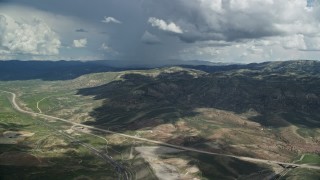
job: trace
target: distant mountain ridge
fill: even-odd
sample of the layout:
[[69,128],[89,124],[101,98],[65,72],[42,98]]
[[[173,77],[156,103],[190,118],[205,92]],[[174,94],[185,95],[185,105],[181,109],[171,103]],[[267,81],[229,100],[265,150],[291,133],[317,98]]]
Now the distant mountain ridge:
[[273,61],[260,63],[240,64],[234,64],[217,66],[195,65],[197,66],[182,65],[182,67],[191,68],[200,70],[211,73],[213,72],[217,72],[235,70],[245,69],[258,71],[262,71],[266,73],[268,72],[271,73],[283,73],[291,71],[294,71],[298,73],[302,73],[302,72],[311,74],[315,74],[320,73],[320,61],[310,60],[293,60],[291,61]]
[[303,74],[305,73],[313,75],[320,73],[320,62],[318,61],[305,60],[293,61],[269,62],[245,64],[231,64],[215,63],[203,61],[189,61],[173,60],[167,63],[163,62],[160,64],[155,63],[151,67],[151,64],[126,64],[125,61],[89,61],[85,62],[77,61],[21,61],[13,60],[11,61],[0,61],[0,80],[25,80],[32,79],[55,80],[60,80],[73,79],[85,74],[95,73],[99,72],[118,71],[137,69],[141,70],[146,69],[169,66],[182,66],[180,67],[195,69],[210,73],[218,72],[242,70],[250,70],[250,73],[260,72],[269,73],[280,73],[293,72],[299,74]]

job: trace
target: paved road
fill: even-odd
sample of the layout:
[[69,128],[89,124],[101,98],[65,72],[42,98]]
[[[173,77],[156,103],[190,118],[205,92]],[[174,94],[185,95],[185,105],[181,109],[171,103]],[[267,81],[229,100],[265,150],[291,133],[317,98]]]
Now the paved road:
[[9,93],[13,96],[12,97],[11,101],[15,109],[19,111],[20,112],[40,117],[45,118],[47,118],[61,121],[86,128],[103,132],[111,134],[114,134],[128,138],[160,145],[179,149],[194,152],[211,155],[226,157],[234,158],[246,161],[250,161],[251,162],[268,164],[273,165],[278,165],[296,167],[320,170],[320,166],[316,166],[304,164],[299,164],[282,162],[270,160],[261,159],[248,157],[232,155],[217,153],[210,152],[196,149],[182,146],[175,145],[159,141],[152,140],[129,135],[112,131],[99,128],[91,126],[73,122],[66,119],[61,118],[43,114],[33,112],[24,110],[19,107],[16,102],[16,94],[12,92],[4,91],[3,92]]
[[[119,179],[128,180],[132,179],[132,175],[133,176],[131,172],[127,170],[128,169],[121,164],[115,161],[112,157],[107,154],[102,152],[89,144],[81,142],[75,138],[61,130],[56,130],[56,132],[78,144],[84,147],[90,151],[94,154],[99,157],[106,162],[112,165],[116,170],[119,176]],[[20,112],[21,112],[33,115],[39,115],[39,113],[36,113],[34,114],[31,112],[26,111],[20,108],[17,104],[15,100],[16,99],[16,95],[13,93],[5,91],[1,91],[4,92],[12,94],[12,101],[11,101],[15,109],[16,109]],[[89,133],[87,133],[103,139],[107,141],[105,138]],[[55,128],[47,124],[44,125],[48,126],[50,128],[56,129]],[[40,113],[42,113],[40,109],[38,108],[40,110]],[[38,103],[37,106],[38,107]]]
[[125,167],[121,164],[115,161],[112,157],[107,154],[102,152],[89,144],[81,142],[63,131],[57,131],[61,134],[71,140],[74,141],[84,147],[91,151],[94,154],[102,159],[106,162],[112,165],[116,170],[119,176],[119,179],[127,180],[131,180],[132,179],[132,175],[130,171],[128,171],[126,167]]

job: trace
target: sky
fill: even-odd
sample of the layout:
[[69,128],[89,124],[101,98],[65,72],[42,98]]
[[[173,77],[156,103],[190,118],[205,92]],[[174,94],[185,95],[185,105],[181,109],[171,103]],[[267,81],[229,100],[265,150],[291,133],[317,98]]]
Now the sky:
[[317,60],[320,56],[320,6],[317,0],[89,0],[0,0],[0,60],[16,59],[21,60],[123,60],[135,62],[146,62],[150,63],[173,59],[186,60],[202,60],[216,62],[243,63],[269,61],[307,59]]

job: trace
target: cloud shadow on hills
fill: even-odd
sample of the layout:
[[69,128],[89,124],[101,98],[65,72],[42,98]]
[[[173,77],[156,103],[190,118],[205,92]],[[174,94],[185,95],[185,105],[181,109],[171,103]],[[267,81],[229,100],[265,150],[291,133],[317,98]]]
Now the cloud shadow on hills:
[[[265,77],[261,79],[248,76],[233,76],[217,73],[195,77],[186,71],[181,71],[172,73],[161,73],[155,77],[136,73],[122,75],[122,80],[115,81],[96,87],[79,89],[77,95],[92,96],[97,100],[103,100],[103,104],[89,113],[96,121],[84,122],[86,124],[119,132],[130,130],[150,129],[162,124],[170,123],[174,124],[182,118],[187,118],[199,115],[197,108],[213,108],[241,114],[253,109],[259,114],[248,119],[264,126],[273,127],[285,127],[291,124],[313,128],[320,128],[319,101],[320,93],[317,88],[320,84],[320,80],[316,78],[294,78],[274,75]],[[190,152],[183,152],[185,158],[198,167],[203,177],[209,178],[241,178],[245,179],[253,177],[257,178],[275,176],[274,172],[265,166],[232,158],[219,157]],[[163,142],[216,152],[252,157],[256,157],[254,153],[241,150],[224,143],[221,149],[214,149],[205,143],[213,141],[199,135],[192,136],[188,135],[180,135]],[[175,153],[171,157],[177,157]],[[171,155],[166,155],[168,159]]]
[[[117,175],[115,169],[111,165],[104,162],[100,162],[97,165],[96,161],[100,161],[92,154],[88,154],[80,153],[76,151],[68,151],[60,155],[62,156],[43,156],[35,158],[32,154],[33,149],[26,149],[22,152],[18,151],[17,146],[18,145],[12,145],[11,149],[17,149],[16,151],[8,151],[5,153],[10,153],[11,161],[7,160],[8,158],[3,157],[3,161],[0,165],[0,179],[53,179],[74,179],[88,176],[92,176],[92,174],[95,174],[94,177],[111,177],[108,179],[116,179]],[[60,150],[65,147],[55,147],[55,151],[56,149]],[[38,158],[42,160],[38,160]]]
[[279,75],[266,76],[261,79],[249,76],[235,75],[226,75],[222,73],[217,73],[195,77],[186,71],[180,71],[172,73],[162,73],[155,77],[135,73],[123,75],[123,80],[115,81],[109,83],[101,86],[82,89],[79,89],[77,94],[85,96],[94,96],[95,99],[104,100],[103,104],[89,113],[96,121],[85,123],[92,125],[119,131],[132,130],[155,127],[157,125],[169,122],[174,122],[184,117],[192,117],[198,114],[195,110],[198,108],[214,108],[233,112],[237,114],[245,113],[253,109],[260,114],[249,119],[262,125],[273,127],[284,127],[290,125],[290,123],[311,128],[320,128],[320,91],[316,88],[320,86],[320,79],[314,78],[297,78],[287,77]]

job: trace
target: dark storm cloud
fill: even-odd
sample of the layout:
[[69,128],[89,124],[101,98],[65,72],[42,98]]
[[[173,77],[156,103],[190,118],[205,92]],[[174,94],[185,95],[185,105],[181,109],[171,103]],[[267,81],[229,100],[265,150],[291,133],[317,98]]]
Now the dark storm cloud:
[[[179,58],[180,52],[188,52],[192,54],[227,55],[229,46],[232,52],[240,46],[234,47],[241,44],[241,48],[255,48],[253,42],[265,40],[261,47],[273,45],[295,48],[304,43],[307,45],[301,49],[307,49],[313,45],[312,49],[320,49],[317,45],[320,41],[319,28],[320,11],[318,7],[313,7],[314,1],[292,0],[173,0],[77,0],[77,2],[69,0],[11,0],[10,4],[29,7],[45,12],[49,12],[54,15],[60,15],[73,19],[77,19],[77,23],[67,31],[63,31],[63,27],[69,23],[61,23],[62,30],[57,27],[52,27],[59,35],[63,44],[69,44],[75,40],[86,38],[89,44],[80,53],[92,52],[90,54],[102,53],[105,59],[113,58],[146,61],[158,61],[162,59]],[[111,55],[109,50],[101,51],[103,44],[117,52],[116,55]],[[292,41],[283,45],[283,38]],[[76,51],[73,49],[64,49],[60,52]],[[237,53],[243,53],[241,49]],[[87,26],[82,25],[84,22]],[[73,32],[79,33],[69,34]]]
[[[183,42],[190,43],[198,41],[217,40],[235,41],[239,39],[251,39],[279,35],[283,32],[273,26],[275,16],[272,12],[262,8],[261,12],[244,9],[234,9],[230,0],[221,1],[221,8],[224,12],[223,13],[209,7],[210,3],[215,1],[206,0],[201,2],[197,0],[193,1],[175,0],[152,0],[148,1],[138,0],[133,1],[123,0],[112,0],[108,1],[98,0],[94,0],[89,2],[84,0],[78,0],[76,7],[72,1],[52,1],[46,0],[42,3],[38,0],[31,0],[29,1],[16,1],[25,4],[35,6],[41,9],[74,16],[94,22],[100,21],[106,16],[118,19],[123,19],[123,29],[126,29],[125,34],[135,34],[132,31],[139,29],[139,34],[143,33],[148,28],[146,20],[150,17],[158,17],[161,19],[173,21],[179,24],[186,32],[182,34],[176,34]],[[204,3],[209,3],[205,7]]]
[[147,31],[146,31],[141,38],[141,41],[146,44],[152,45],[159,44],[161,43],[160,39],[156,36]]
[[76,29],[75,32],[85,33],[89,32],[87,30],[80,28],[81,29]]
[[222,40],[226,40],[226,38],[223,34],[219,33],[206,33],[196,32],[193,32],[189,33],[179,34],[178,36],[180,40],[186,43],[193,43],[197,41],[204,41],[215,40],[217,41]]
[[[179,22],[184,31],[188,33],[180,34],[176,34],[183,42],[190,43],[198,41],[216,40],[235,41],[242,39],[255,39],[272,36],[283,35],[283,32],[274,26],[275,19],[277,18],[270,9],[262,9],[261,12],[250,9],[239,9],[232,7],[231,0],[225,0],[220,2],[207,0],[201,1],[186,1],[178,0],[174,1],[168,0],[162,0],[161,2],[154,0],[151,4],[161,9],[156,12],[164,18],[173,20]],[[210,8],[209,4],[212,6],[216,5],[216,9]],[[206,6],[202,3],[207,3],[207,6]],[[217,2],[216,4],[212,3]]]
[[[68,14],[92,21],[100,21],[106,16],[118,19],[123,19],[125,26],[126,34],[138,28],[144,32],[146,28],[147,19],[152,16],[167,20],[173,21],[179,24],[188,33],[180,34],[175,34],[183,41],[189,43],[197,41],[218,40],[235,41],[239,39],[253,39],[271,36],[281,35],[284,33],[273,25],[280,20],[271,8],[274,6],[267,3],[260,3],[263,1],[251,1],[250,7],[241,9],[233,6],[241,6],[240,1],[226,0],[221,1],[213,0],[205,0],[201,1],[197,0],[192,1],[178,0],[151,0],[147,1],[141,0],[111,0],[107,1],[101,0],[94,0],[89,2],[85,0],[78,0],[76,7],[72,1],[51,1],[47,0],[43,1],[36,0],[22,1],[12,0],[18,2],[34,6],[44,10],[49,10],[59,13]],[[261,7],[256,7],[256,5],[265,6],[265,8]],[[140,27],[135,26],[140,25]]]

